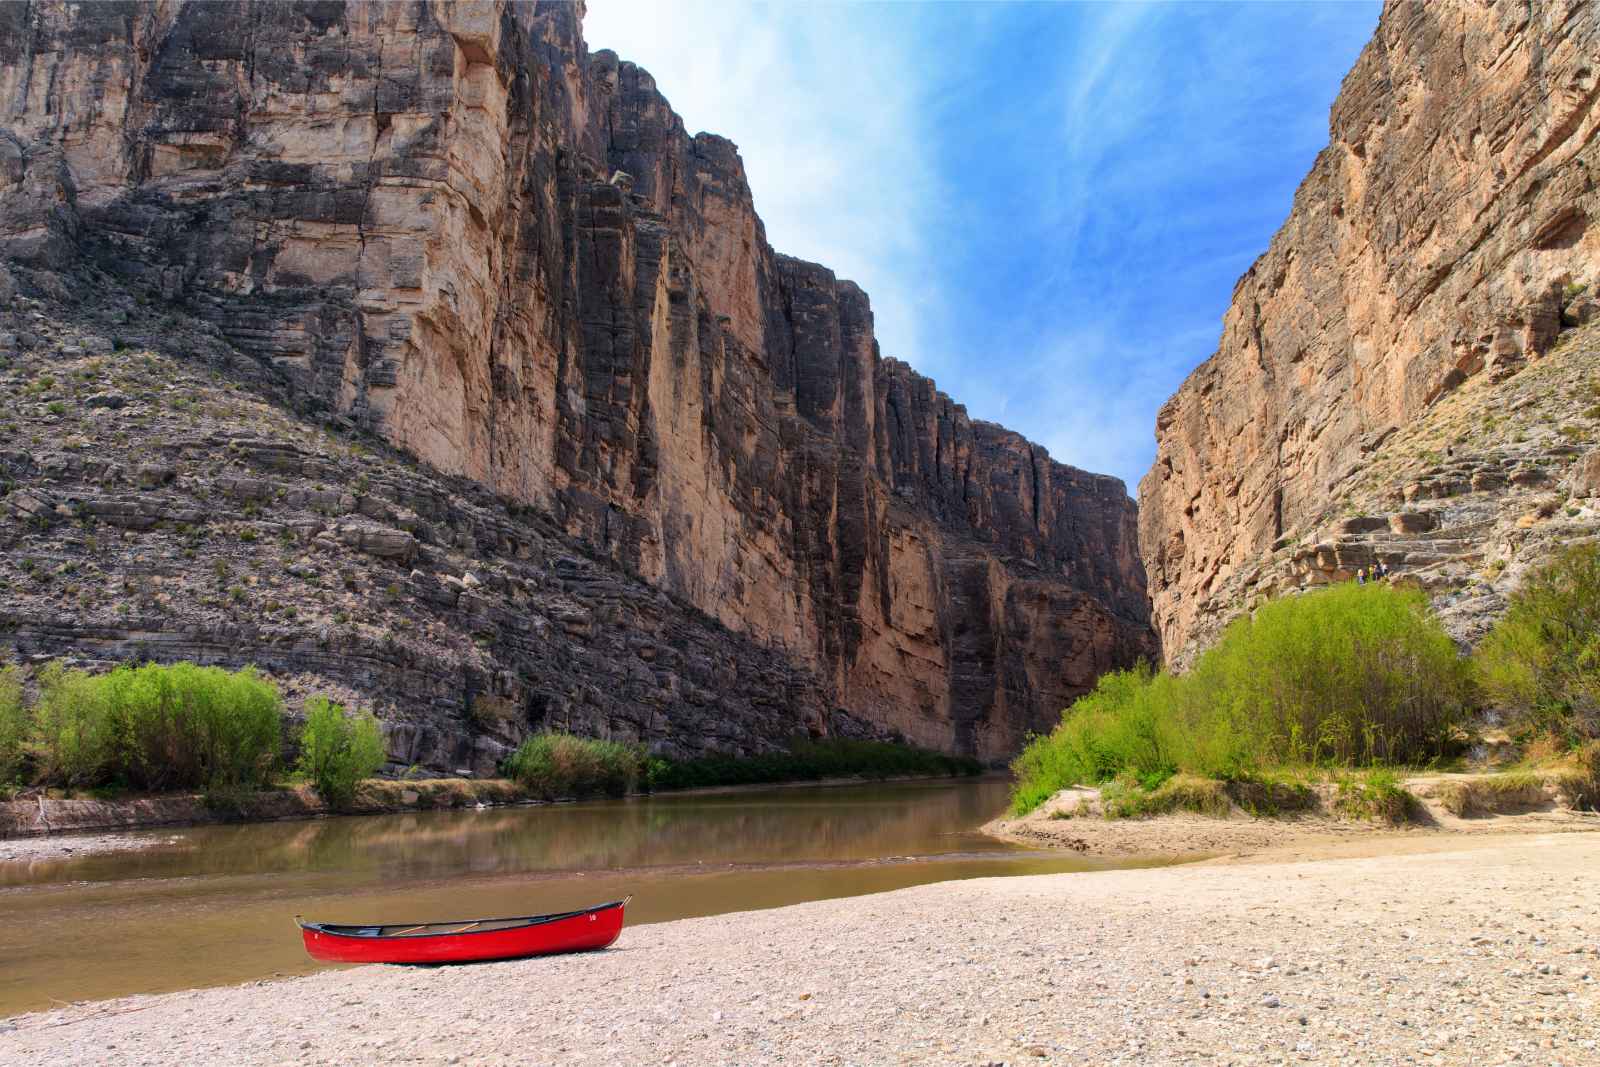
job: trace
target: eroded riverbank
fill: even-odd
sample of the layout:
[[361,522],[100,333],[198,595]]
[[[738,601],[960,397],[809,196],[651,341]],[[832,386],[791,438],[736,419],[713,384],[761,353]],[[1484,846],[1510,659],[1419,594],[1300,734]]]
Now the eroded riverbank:
[[0,1035],[0,1059],[61,1064],[207,1062],[736,1063],[1058,1062],[1391,1064],[1396,1062],[1591,1064],[1596,1062],[1600,903],[1591,890],[1600,868],[1596,836],[1571,834],[1466,837],[1455,851],[1336,860],[1193,866],[940,883],[872,896],[629,928],[613,950],[592,955],[443,969],[365,968],[289,980],[90,1005],[13,1018]]
[[1060,849],[1086,856],[1106,858],[1159,856],[1176,862],[1203,858],[1238,859],[1252,856],[1318,858],[1364,853],[1437,850],[1464,847],[1475,837],[1521,834],[1552,834],[1600,830],[1600,813],[1572,809],[1543,794],[1532,802],[1507,805],[1506,810],[1457,815],[1442,801],[1443,787],[1454,781],[1483,780],[1481,775],[1433,775],[1406,779],[1412,802],[1405,820],[1398,823],[1336,815],[1324,805],[1282,815],[1255,817],[1237,809],[1227,816],[1174,812],[1151,817],[1107,818],[1097,814],[1075,814],[1084,805],[1099,810],[1098,790],[1090,788],[1063,789],[1026,816],[1001,815],[982,827],[991,836],[1026,847]]

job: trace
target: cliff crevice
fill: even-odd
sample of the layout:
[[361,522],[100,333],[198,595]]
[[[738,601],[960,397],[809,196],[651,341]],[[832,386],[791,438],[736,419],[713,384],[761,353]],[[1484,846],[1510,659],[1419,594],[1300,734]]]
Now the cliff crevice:
[[1274,556],[1316,539],[1330,519],[1378,504],[1362,484],[1383,444],[1479,374],[1501,382],[1553,349],[1572,293],[1595,281],[1600,235],[1595,177],[1600,161],[1600,21],[1585,0],[1533,4],[1433,4],[1391,0],[1331,109],[1329,143],[1298,190],[1288,219],[1235,289],[1217,351],[1195,371],[1158,414],[1156,462],[1140,484],[1140,542],[1149,575],[1154,618],[1167,658],[1178,663],[1256,597],[1297,587],[1273,566]]
[[66,298],[82,271],[100,271],[135,296],[204,320],[226,344],[275,370],[297,403],[373,432],[435,469],[542,512],[621,569],[814,674],[835,707],[922,744],[1000,758],[1109,668],[1153,652],[1133,505],[1119,482],[1056,463],[1018,435],[975,420],[905,364],[880,357],[867,295],[826,269],[771,250],[734,144],[710,134],[689,135],[646,71],[583,43],[580,5],[477,2],[234,3],[14,5],[0,12],[1,252],[29,292]]

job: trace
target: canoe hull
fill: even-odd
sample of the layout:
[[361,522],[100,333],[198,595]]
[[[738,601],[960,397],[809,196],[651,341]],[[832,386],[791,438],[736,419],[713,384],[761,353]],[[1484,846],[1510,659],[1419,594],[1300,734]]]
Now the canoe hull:
[[623,927],[624,901],[552,917],[530,916],[526,924],[502,929],[402,936],[375,936],[340,932],[327,924],[301,923],[304,946],[312,957],[323,962],[426,964],[458,963],[513,959],[602,949],[615,942]]

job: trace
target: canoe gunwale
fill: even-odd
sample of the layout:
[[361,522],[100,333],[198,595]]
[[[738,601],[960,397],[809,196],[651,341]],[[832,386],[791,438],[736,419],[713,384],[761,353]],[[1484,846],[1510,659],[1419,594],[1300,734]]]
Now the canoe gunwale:
[[[540,915],[437,921],[425,923],[335,924],[305,921],[297,917],[296,922],[302,930],[314,931],[325,935],[364,942],[383,941],[402,941],[411,942],[438,937],[467,937],[492,934],[503,934],[549,923],[576,918],[626,906],[627,899],[610,902],[569,912]],[[503,924],[509,925],[459,931],[444,931],[410,934],[365,934],[354,932],[362,930],[414,927],[432,928],[478,924]]]

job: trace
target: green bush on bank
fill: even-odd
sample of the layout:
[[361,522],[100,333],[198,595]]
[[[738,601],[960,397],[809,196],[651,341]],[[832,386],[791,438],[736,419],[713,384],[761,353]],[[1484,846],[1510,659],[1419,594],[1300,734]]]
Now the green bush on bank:
[[1228,781],[1258,777],[1269,768],[1290,765],[1351,766],[1430,762],[1443,754],[1453,733],[1471,712],[1473,691],[1470,667],[1429,612],[1423,593],[1384,584],[1347,584],[1267,603],[1252,616],[1236,620],[1186,674],[1175,676],[1140,667],[1103,676],[1095,690],[1069,707],[1056,731],[1034,740],[1012,765],[1018,780],[1013,796],[1014,811],[1028,812],[1062,787],[1121,780],[1148,792],[1179,772]]
[[857,777],[946,776],[978,774],[983,767],[975,760],[886,742],[839,739],[818,740],[796,739],[787,750],[752,756],[712,755],[685,760],[671,760],[647,756],[642,746],[548,732],[530,736],[506,762],[504,772],[534,794],[546,798],[606,795],[619,796],[641,787],[651,792],[684,789]]
[[[247,792],[270,786],[280,770],[284,740],[282,699],[275,685],[252,668],[233,671],[187,663],[125,666],[97,676],[53,661],[36,671],[37,698],[28,702],[18,668],[0,668],[0,795],[12,795],[19,786],[48,786],[75,789],[114,787],[148,791],[201,790],[212,803],[236,804]],[[382,766],[384,749],[381,727],[369,711],[353,714],[321,697],[308,699],[299,766],[330,806],[348,805],[358,782]]]
[[282,742],[282,704],[277,688],[252,668],[232,672],[219,668],[180,663],[168,666],[148,664],[135,668],[121,667],[94,681],[106,689],[118,733],[124,783],[134,788],[152,791],[204,789],[210,792],[232,791],[269,783],[278,764]]
[[37,784],[59,785],[70,788],[99,786],[113,779],[118,768],[117,731],[106,687],[85,671],[69,669],[59,662],[49,663],[38,672],[39,697],[33,708],[29,747],[34,766],[32,780]]
[[348,808],[354,799],[359,782],[375,773],[384,762],[385,750],[380,724],[370,711],[349,712],[342,705],[317,695],[306,701],[306,721],[301,734],[298,767],[308,778],[324,801],[334,808]]
[[23,702],[22,684],[15,667],[0,668],[0,800],[10,796],[20,782],[23,770],[28,723]]
[[187,663],[118,668],[107,674],[93,675],[54,663],[42,667],[38,677],[39,697],[30,714],[19,710],[25,741],[22,754],[32,760],[34,782],[72,787],[90,787],[114,783],[143,790],[199,789],[218,796],[267,783],[276,769],[281,743],[281,701],[276,687],[249,668],[235,672]]
[[526,738],[506,763],[504,772],[535,795],[547,799],[601,795],[623,796],[633,789],[642,775],[645,758],[644,747],[634,744],[607,740],[583,738],[556,732],[542,732]]
[[1550,734],[1573,746],[1600,737],[1600,545],[1586,544],[1568,549],[1532,576],[1511,597],[1508,610],[1477,648],[1473,658],[1483,690],[1490,701],[1511,713],[1511,727],[1526,740],[1541,734]]
[[897,777],[977,775],[983,766],[971,757],[951,756],[921,748],[887,742],[843,739],[798,739],[785,751],[745,757],[714,755],[679,761],[651,759],[647,769],[647,786],[653,791],[857,777],[881,779]]
[[1417,799],[1403,787],[1399,774],[1389,768],[1377,767],[1359,775],[1342,772],[1335,777],[1334,809],[1347,817],[1398,824],[1406,820]]

